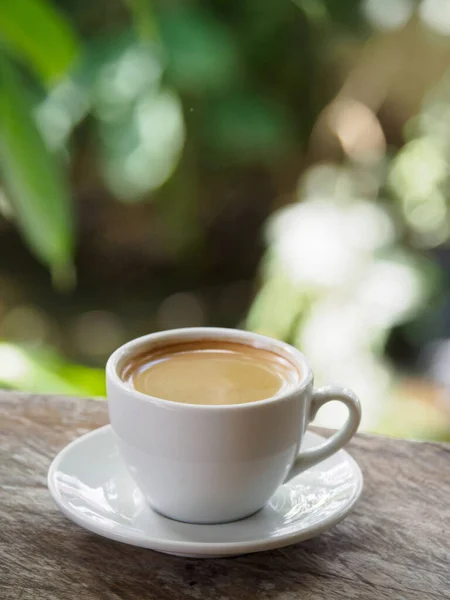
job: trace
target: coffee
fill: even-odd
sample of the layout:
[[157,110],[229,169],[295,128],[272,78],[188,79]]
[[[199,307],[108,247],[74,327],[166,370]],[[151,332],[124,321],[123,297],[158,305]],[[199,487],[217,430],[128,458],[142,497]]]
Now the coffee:
[[148,350],[129,360],[122,372],[122,379],[138,391],[151,396],[180,403],[210,405],[242,404],[270,398],[287,390],[300,380],[299,370],[285,358],[271,351],[236,342],[225,342],[205,340],[175,344]]

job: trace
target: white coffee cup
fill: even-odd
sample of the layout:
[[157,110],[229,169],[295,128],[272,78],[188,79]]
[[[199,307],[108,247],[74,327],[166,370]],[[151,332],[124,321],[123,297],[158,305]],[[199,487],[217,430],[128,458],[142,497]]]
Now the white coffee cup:
[[[109,414],[112,427],[117,437],[121,454],[131,475],[153,509],[175,520],[198,523],[221,523],[241,519],[261,509],[283,482],[333,454],[348,442],[358,428],[361,415],[360,403],[354,393],[344,388],[332,386],[313,391],[313,374],[304,356],[295,348],[283,342],[250,332],[216,328],[185,328],[147,335],[127,343],[114,352],[108,361],[106,371]],[[135,390],[120,378],[121,370],[133,356],[148,349],[176,342],[186,342],[196,340],[232,341],[270,350],[289,359],[302,373],[299,382],[275,397],[250,403],[223,405],[186,404],[155,398]],[[321,445],[310,450],[301,451],[303,434],[321,406],[332,400],[339,400],[347,406],[349,414],[344,426]]]

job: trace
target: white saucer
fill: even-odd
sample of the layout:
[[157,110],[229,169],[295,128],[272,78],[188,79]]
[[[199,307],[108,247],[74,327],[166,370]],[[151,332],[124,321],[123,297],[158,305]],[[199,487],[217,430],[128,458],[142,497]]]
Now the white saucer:
[[[193,557],[223,557],[261,551],[281,547],[313,537],[338,523],[351,511],[362,491],[363,477],[357,463],[343,450],[280,487],[266,507],[248,519],[221,525],[197,525],[173,521],[154,512],[148,507],[121,460],[113,431],[109,425],[82,436],[65,447],[53,461],[48,474],[48,484],[50,492],[63,513],[76,523],[93,532],[114,540],[171,554]],[[324,440],[318,435],[307,431],[303,444],[304,448],[312,447]]]

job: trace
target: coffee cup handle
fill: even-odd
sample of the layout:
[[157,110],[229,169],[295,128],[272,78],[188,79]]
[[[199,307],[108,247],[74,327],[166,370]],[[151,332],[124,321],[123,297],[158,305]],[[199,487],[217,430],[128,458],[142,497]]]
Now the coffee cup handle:
[[335,386],[326,386],[313,392],[310,406],[308,422],[311,422],[315,417],[319,409],[325,404],[330,401],[340,401],[345,404],[348,410],[348,416],[343,426],[328,439],[323,443],[314,448],[303,451],[299,453],[286,479],[286,481],[303,471],[331,456],[340,449],[350,440],[357,430],[361,419],[361,406],[358,397],[350,390],[346,388]]

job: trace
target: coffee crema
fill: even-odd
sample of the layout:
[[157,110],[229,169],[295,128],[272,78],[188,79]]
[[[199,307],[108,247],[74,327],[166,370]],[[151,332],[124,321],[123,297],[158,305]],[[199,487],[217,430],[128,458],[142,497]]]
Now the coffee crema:
[[272,351],[236,342],[205,340],[168,345],[143,352],[128,360],[121,374],[122,379],[138,391],[153,397],[180,403],[208,405],[224,405],[248,403],[273,397],[285,391],[297,383],[301,376],[297,368],[287,359]]

